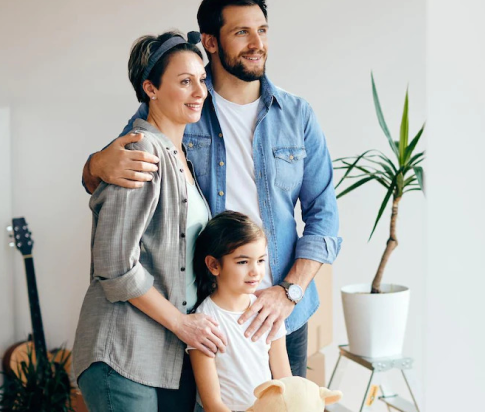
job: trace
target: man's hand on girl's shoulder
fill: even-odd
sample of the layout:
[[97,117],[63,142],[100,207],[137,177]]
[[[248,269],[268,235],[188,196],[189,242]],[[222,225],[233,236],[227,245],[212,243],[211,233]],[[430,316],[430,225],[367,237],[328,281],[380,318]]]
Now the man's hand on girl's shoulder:
[[257,315],[245,332],[245,336],[252,339],[252,341],[256,341],[268,331],[270,332],[266,340],[268,344],[273,340],[284,321],[292,312],[295,306],[287,297],[284,289],[278,286],[274,286],[267,289],[259,291],[255,294],[259,297],[245,312],[238,320],[239,324],[243,324],[254,315]]

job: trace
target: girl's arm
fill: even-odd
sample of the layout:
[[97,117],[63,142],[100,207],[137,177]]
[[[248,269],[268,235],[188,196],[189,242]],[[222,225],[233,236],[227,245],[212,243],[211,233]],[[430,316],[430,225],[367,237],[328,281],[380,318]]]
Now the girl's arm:
[[193,349],[189,351],[191,361],[198,391],[203,404],[204,412],[231,412],[230,409],[223,404],[221,399],[220,386],[214,359],[207,356],[198,350]]
[[292,376],[290,365],[286,348],[286,336],[284,336],[271,342],[271,347],[269,353],[270,368],[272,373],[273,379],[279,379]]

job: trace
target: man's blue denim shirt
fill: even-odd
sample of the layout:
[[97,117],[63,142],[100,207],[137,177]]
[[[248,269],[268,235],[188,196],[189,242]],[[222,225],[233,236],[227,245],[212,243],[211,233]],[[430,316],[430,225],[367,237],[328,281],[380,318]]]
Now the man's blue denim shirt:
[[[338,237],[339,218],[333,183],[333,169],[325,137],[309,104],[304,100],[274,86],[265,75],[261,82],[261,101],[253,139],[253,155],[260,213],[268,240],[270,265],[275,286],[283,280],[298,257],[331,264],[339,253],[342,239]],[[209,64],[206,68],[208,96],[204,104],[200,121],[186,126],[183,140],[189,160],[193,163],[197,179],[214,215],[225,210],[226,184],[237,184],[237,182],[226,182],[226,160],[224,139],[213,102],[214,92]],[[289,334],[305,324],[319,306],[319,299],[315,284],[312,280],[303,297],[285,323]],[[302,237],[298,236],[294,215],[295,205],[299,198],[301,204],[302,216],[305,225]],[[123,131],[122,136],[131,131],[134,120],[138,118],[146,119],[148,112],[147,104],[142,104]]]

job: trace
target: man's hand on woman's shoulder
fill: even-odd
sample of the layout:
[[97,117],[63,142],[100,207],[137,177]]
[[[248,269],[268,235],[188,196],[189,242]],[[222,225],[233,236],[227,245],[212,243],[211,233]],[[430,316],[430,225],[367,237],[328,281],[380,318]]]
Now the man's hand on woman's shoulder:
[[136,143],[143,139],[143,133],[129,134],[118,138],[103,150],[94,154],[86,163],[83,172],[83,178],[85,185],[89,192],[93,193],[101,181],[111,184],[127,188],[141,188],[145,182],[152,180],[151,172],[156,172],[158,169],[157,165],[160,160],[152,154],[136,150],[127,150],[126,146],[131,143]]

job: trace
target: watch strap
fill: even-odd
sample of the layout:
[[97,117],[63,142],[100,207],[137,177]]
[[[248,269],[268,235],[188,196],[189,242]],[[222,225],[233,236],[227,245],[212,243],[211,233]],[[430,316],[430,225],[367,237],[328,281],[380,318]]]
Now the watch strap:
[[278,284],[283,287],[286,290],[292,285],[294,284],[286,281],[283,281]]
[[287,298],[296,305],[299,301],[300,300],[296,301],[290,297],[290,295],[289,290],[290,286],[294,285],[293,283],[285,281],[283,281],[278,284],[278,285],[282,287],[285,291]]

